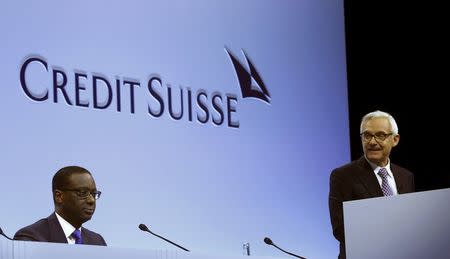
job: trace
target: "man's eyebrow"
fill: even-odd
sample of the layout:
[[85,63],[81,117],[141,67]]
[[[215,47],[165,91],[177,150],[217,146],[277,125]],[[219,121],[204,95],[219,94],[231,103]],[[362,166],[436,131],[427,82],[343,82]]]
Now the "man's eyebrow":
[[86,190],[95,190],[98,188],[94,188],[92,189],[88,187],[82,186],[80,187],[73,187],[73,189]]

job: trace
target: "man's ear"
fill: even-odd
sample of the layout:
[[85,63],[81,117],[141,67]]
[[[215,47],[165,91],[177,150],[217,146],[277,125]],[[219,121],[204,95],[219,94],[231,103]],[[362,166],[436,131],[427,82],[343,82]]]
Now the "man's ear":
[[63,192],[59,190],[56,189],[53,194],[55,203],[57,204],[61,204],[63,201]]
[[394,136],[393,139],[393,147],[397,146],[400,140],[400,135],[398,134]]

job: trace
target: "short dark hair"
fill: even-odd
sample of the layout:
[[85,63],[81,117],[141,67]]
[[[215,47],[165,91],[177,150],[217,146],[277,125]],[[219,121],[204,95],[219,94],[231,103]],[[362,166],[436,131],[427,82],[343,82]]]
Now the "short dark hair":
[[69,179],[73,174],[77,174],[86,173],[90,175],[92,174],[86,169],[82,167],[78,166],[67,166],[58,170],[53,177],[52,182],[52,192],[53,192],[57,189],[63,189],[68,185]]

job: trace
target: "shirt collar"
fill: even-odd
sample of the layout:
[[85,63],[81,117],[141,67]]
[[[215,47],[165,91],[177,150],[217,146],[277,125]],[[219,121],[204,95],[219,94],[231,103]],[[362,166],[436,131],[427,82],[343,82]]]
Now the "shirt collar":
[[[57,213],[55,212],[57,218],[61,226],[66,237],[67,238],[69,238],[75,230],[75,227],[74,227],[61,216]],[[81,232],[81,227],[79,229]]]
[[370,161],[365,157],[366,160],[369,164],[373,170],[376,175],[377,175],[379,171],[381,168],[385,168],[387,170],[388,174],[388,176],[392,177],[393,179],[393,174],[390,168],[390,160],[388,157],[388,162],[386,166],[385,167],[381,167],[375,164]]

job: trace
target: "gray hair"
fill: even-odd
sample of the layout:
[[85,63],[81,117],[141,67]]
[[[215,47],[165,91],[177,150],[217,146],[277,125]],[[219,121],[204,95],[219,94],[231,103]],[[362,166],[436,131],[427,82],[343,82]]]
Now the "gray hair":
[[396,122],[394,118],[388,113],[382,111],[376,110],[378,111],[371,112],[365,115],[362,119],[360,126],[360,133],[363,133],[363,127],[367,121],[368,121],[374,118],[387,118],[391,126],[393,135],[397,135],[398,133],[398,127]]

